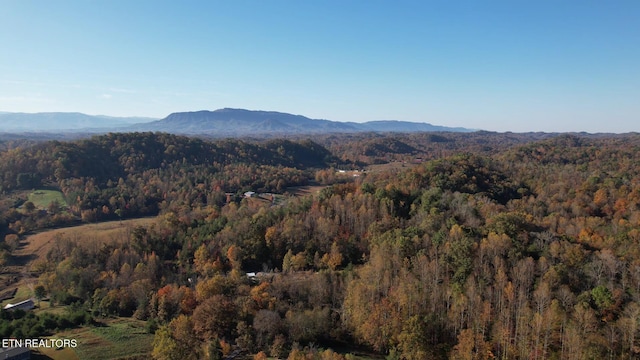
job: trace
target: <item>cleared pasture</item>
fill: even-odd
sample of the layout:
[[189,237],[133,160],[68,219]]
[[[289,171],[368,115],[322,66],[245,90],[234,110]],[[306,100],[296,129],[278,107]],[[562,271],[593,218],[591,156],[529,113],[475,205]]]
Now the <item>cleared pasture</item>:
[[49,251],[58,239],[64,238],[76,241],[80,244],[85,244],[89,245],[97,243],[99,244],[116,241],[123,241],[127,239],[131,230],[138,226],[147,226],[153,224],[156,220],[155,216],[151,218],[143,218],[81,225],[72,227],[49,230],[27,236],[21,243],[21,246],[15,252],[15,257],[30,257],[31,260],[26,262],[27,267],[31,265],[36,261],[40,259],[44,259]]
[[28,201],[30,201],[39,209],[47,209],[52,202],[57,201],[62,207],[66,207],[67,204],[63,196],[62,192],[55,190],[51,190],[39,189],[34,191],[28,195]]
[[107,320],[103,326],[87,326],[58,333],[55,337],[61,339],[75,339],[78,344],[76,348],[52,349],[40,349],[42,354],[56,360],[73,360],[77,359],[90,360],[100,360],[137,357],[141,359],[149,358],[152,347],[153,335],[145,332],[145,321],[128,318],[116,318]]

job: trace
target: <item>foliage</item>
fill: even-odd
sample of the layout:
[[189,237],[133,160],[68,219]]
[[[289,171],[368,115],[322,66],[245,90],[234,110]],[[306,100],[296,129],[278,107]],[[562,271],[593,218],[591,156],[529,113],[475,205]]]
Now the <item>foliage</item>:
[[0,312],[0,336],[4,338],[36,338],[51,335],[57,331],[88,324],[92,321],[92,317],[87,313],[85,309],[72,307],[66,314],[60,315],[45,313],[36,316],[33,312],[26,312],[22,310],[7,311],[2,309]]
[[[26,164],[36,152],[52,148],[72,160],[79,149],[101,153],[110,145],[115,155],[104,163],[114,174],[57,163],[53,177],[42,171],[41,181],[56,181],[70,204],[92,221],[108,218],[119,209],[126,215],[161,212],[155,226],[133,228],[125,240],[92,247],[73,238],[56,238],[40,281],[55,301],[82,301],[98,316],[133,316],[156,325],[153,355],[157,358],[213,358],[242,352],[282,358],[338,359],[343,357],[326,348],[362,346],[372,353],[405,359],[535,359],[636,358],[640,343],[640,149],[640,136],[559,136],[525,144],[525,135],[472,134],[467,149],[452,135],[412,135],[369,138],[355,134],[352,143],[341,143],[335,138],[318,139],[318,143],[278,141],[259,143],[226,140],[215,143],[156,134],[120,134],[73,143],[42,144],[28,150],[12,149],[1,155],[15,164],[19,158]],[[425,158],[399,172],[379,170],[348,181],[332,179],[327,160],[334,157],[377,163],[386,151],[390,160],[420,156],[425,149],[441,149],[439,159]],[[267,200],[227,198],[225,192],[240,192],[251,186],[286,191],[286,185],[302,183],[314,173],[328,185],[315,195],[288,198],[277,204]],[[2,324],[3,335],[14,336],[40,321],[23,314],[26,320],[12,319]],[[38,218],[13,213],[8,204],[2,212],[9,232],[20,222]],[[373,151],[360,155],[345,152],[366,142]],[[16,173],[4,178],[7,188],[15,188]],[[320,164],[326,166],[320,173],[306,168]],[[24,321],[17,330],[12,321]]]

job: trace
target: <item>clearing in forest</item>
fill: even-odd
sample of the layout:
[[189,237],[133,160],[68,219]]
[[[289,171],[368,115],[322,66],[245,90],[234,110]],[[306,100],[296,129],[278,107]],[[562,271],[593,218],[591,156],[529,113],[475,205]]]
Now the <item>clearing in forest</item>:
[[28,195],[28,201],[30,201],[39,209],[47,209],[52,202],[57,201],[63,208],[67,207],[67,203],[64,199],[62,192],[55,190],[51,190],[39,189],[34,191]]
[[56,334],[56,338],[76,339],[78,346],[74,349],[69,348],[61,349],[45,349],[40,352],[52,359],[79,359],[98,360],[120,358],[148,358],[152,349],[153,335],[146,331],[144,321],[128,318],[117,318],[113,319],[106,319],[102,326],[87,326],[62,332]]
[[33,287],[36,282],[37,278],[32,275],[33,266],[46,259],[47,254],[58,238],[65,238],[89,245],[123,240],[127,239],[131,230],[137,226],[148,226],[155,222],[157,218],[145,218],[89,224],[43,231],[26,237],[20,241],[20,245],[13,253],[10,261],[0,269],[0,294],[10,294],[17,290],[13,298],[5,299],[4,303],[24,300],[32,296],[28,290]]
[[288,187],[286,191],[295,196],[303,196],[315,194],[328,186],[325,185],[308,185],[304,186],[300,186]]

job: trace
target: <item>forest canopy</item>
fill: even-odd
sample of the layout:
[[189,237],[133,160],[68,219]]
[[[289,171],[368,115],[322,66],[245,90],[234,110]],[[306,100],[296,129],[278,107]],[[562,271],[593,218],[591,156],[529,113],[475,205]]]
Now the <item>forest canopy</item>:
[[[145,321],[154,335],[152,355],[158,359],[197,359],[238,353],[294,359],[345,359],[363,353],[397,359],[633,359],[640,356],[640,138],[635,134],[609,136],[518,134],[363,134],[282,140],[204,140],[157,133],[113,134],[69,142],[53,141],[11,148],[0,153],[1,198],[0,223],[5,257],[9,262],[13,243],[33,230],[59,224],[155,215],[155,226],[133,228],[128,237],[95,247],[62,237],[34,271],[45,291],[54,301],[76,303],[95,317],[132,317]],[[28,204],[22,193],[44,187],[61,191],[66,203],[42,210]],[[294,197],[292,187],[312,183],[319,191]],[[243,194],[251,190],[261,196],[255,199]]]

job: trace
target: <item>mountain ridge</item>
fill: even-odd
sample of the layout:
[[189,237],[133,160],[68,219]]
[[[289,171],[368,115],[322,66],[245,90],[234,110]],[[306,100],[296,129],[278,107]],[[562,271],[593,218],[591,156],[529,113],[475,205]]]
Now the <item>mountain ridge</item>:
[[437,131],[470,132],[475,130],[458,127],[449,127],[432,125],[428,123],[422,123],[397,120],[378,120],[361,123],[351,122],[341,122],[323,119],[312,119],[305,116],[273,111],[253,110],[225,108],[212,111],[206,110],[173,113],[165,118],[145,124],[130,127],[137,131],[164,131],[173,133],[188,134],[248,135],[265,134],[287,134],[353,132],[418,132]]
[[95,132],[101,132],[102,129],[107,130],[126,126],[147,121],[155,120],[155,118],[137,117],[117,117],[102,115],[90,115],[78,112],[47,112],[35,113],[13,112],[0,112],[0,132],[81,132],[91,130]]
[[24,113],[0,113],[0,132],[86,132],[95,133],[118,132],[135,132],[154,131],[188,135],[231,136],[247,136],[301,134],[374,132],[423,132],[436,131],[469,132],[476,130],[459,127],[450,127],[434,125],[427,123],[412,122],[397,120],[376,120],[362,123],[333,121],[324,119],[311,119],[306,116],[274,111],[252,110],[232,108],[223,108],[216,110],[203,110],[171,113],[163,119],[136,117],[112,117],[101,115],[90,115],[74,112]]

